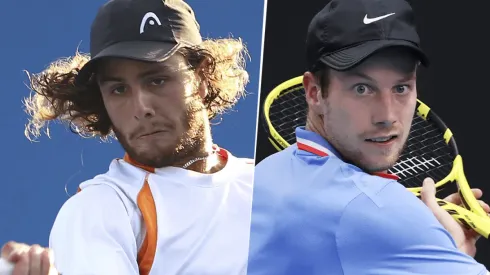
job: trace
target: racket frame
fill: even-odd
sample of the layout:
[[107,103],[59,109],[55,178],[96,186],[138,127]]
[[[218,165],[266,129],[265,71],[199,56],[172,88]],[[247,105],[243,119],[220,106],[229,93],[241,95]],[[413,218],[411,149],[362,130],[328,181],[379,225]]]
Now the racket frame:
[[[444,140],[452,149],[454,156],[453,164],[450,173],[444,178],[436,183],[436,188],[437,188],[449,182],[454,182],[458,188],[458,192],[461,197],[462,204],[465,208],[482,217],[488,217],[488,214],[483,209],[472,193],[471,189],[464,172],[462,156],[460,154],[453,133],[436,113],[427,105],[418,99],[417,115],[425,120],[430,120],[434,122],[444,134],[443,135]],[[415,194],[420,195],[422,187],[416,187],[414,188],[407,188]]]
[[266,127],[266,131],[269,136],[268,138],[272,145],[279,151],[285,149],[291,145],[277,132],[277,130],[273,126],[269,114],[270,108],[272,104],[276,99],[285,94],[286,89],[288,93],[296,91],[294,90],[288,90],[290,87],[302,84],[303,76],[298,76],[288,80],[275,87],[267,96],[264,102],[263,107],[263,117],[265,121]]

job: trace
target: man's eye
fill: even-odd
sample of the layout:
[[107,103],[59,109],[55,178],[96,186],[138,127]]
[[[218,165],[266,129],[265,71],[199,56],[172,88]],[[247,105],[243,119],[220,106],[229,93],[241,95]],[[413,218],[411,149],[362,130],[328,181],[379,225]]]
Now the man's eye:
[[156,86],[162,85],[164,84],[166,80],[161,78],[157,79],[155,79],[151,80],[150,84]]
[[126,90],[124,86],[120,86],[115,88],[114,88],[111,93],[116,94],[123,94]]

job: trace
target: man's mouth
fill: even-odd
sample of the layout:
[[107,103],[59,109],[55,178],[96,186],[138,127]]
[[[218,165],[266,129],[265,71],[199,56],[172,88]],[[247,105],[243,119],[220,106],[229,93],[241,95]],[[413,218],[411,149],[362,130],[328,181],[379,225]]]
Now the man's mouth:
[[158,134],[164,132],[163,130],[157,130],[155,131],[154,131],[147,133],[141,135],[140,137],[145,137],[150,136],[156,134]]
[[399,136],[397,135],[391,135],[387,136],[384,136],[376,137],[365,139],[365,141],[377,143],[387,143],[397,138]]

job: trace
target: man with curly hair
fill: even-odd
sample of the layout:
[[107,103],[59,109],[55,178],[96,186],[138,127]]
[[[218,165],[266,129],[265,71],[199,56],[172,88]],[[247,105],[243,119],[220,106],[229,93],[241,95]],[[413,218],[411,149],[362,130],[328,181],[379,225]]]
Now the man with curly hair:
[[[232,107],[243,94],[249,77],[244,68],[245,47],[239,39],[202,40],[192,7],[180,0],[111,0],[100,8],[91,28],[90,57],[78,53],[73,57],[56,61],[40,74],[29,74],[31,89],[35,92],[24,102],[31,117],[26,129],[28,138],[38,137],[51,121],[58,119],[67,122],[79,135],[106,138],[115,136],[126,152],[124,158],[113,160],[107,172],[80,184],[78,193],[67,201],[58,213],[50,235],[50,249],[54,252],[56,273],[72,274],[245,274],[248,252],[254,161],[236,157],[213,142],[210,127],[210,119]],[[31,268],[31,273],[47,274],[51,266],[47,252],[38,246],[33,246],[22,255],[18,255],[14,262],[23,257],[28,264],[16,268]],[[12,250],[18,243],[9,243],[4,250]],[[38,255],[37,259],[28,261],[31,255]]]

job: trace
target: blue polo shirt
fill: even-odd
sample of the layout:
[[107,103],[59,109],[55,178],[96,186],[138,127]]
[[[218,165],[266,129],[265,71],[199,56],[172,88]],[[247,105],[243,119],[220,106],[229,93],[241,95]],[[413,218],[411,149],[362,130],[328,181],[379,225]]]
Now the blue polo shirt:
[[437,220],[431,211],[415,196],[398,183],[395,176],[383,174],[373,175],[365,173],[355,166],[342,161],[333,147],[319,135],[299,127],[296,131],[297,143],[282,151],[272,155],[260,162],[255,168],[255,176],[248,269],[248,275],[360,275],[364,274],[383,275],[419,274],[464,275],[486,274],[485,267],[458,250],[452,237]]

